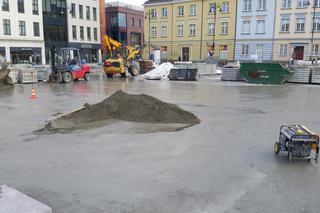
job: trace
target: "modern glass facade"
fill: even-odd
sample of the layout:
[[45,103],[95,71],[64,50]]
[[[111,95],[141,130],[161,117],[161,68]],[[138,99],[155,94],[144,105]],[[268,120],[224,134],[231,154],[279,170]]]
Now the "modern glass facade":
[[67,14],[67,5],[66,0],[42,0],[43,4],[43,14],[44,34],[46,59],[46,63],[49,64],[51,56],[51,49],[54,45],[57,48],[65,47],[68,45]]

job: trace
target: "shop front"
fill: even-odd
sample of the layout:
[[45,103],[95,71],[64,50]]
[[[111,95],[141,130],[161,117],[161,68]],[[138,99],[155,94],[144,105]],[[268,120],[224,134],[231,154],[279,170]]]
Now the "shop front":
[[12,64],[42,64],[41,49],[42,48],[38,48],[20,47],[12,47],[10,48],[10,52],[11,60]]
[[69,43],[69,46],[75,48],[79,49],[80,51],[81,58],[83,61],[84,59],[86,63],[98,63],[99,61],[99,53],[100,45],[98,44],[85,44]]

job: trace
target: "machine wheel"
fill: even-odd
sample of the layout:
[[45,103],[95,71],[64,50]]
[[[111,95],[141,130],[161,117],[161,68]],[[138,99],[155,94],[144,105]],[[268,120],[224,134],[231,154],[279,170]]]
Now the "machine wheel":
[[131,66],[131,70],[130,68],[129,71],[132,76],[136,76],[140,74],[140,67],[139,63],[138,63],[134,61],[133,61]]
[[90,73],[85,73],[84,78],[85,81],[89,81],[90,79]]
[[73,78],[72,74],[70,73],[72,72],[63,72],[62,75],[62,79],[64,83],[68,83],[72,82]]
[[127,76],[125,71],[124,73],[121,73],[121,77],[124,78],[128,77]]
[[277,153],[277,156],[280,152],[281,148],[280,147],[280,143],[278,142],[277,141],[274,145],[274,151],[276,155]]
[[111,73],[107,73],[109,74],[106,74],[108,78],[113,78],[113,74]]

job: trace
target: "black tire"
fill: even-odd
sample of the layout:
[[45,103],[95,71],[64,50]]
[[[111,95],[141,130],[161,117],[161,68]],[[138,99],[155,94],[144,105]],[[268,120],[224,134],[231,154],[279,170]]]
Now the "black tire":
[[107,73],[109,74],[106,74],[108,78],[113,78],[113,74],[111,73]]
[[121,78],[126,78],[127,77],[126,72],[126,71],[123,73],[121,73]]
[[62,75],[62,81],[65,83],[69,83],[73,81],[73,77],[71,72],[63,72]]
[[90,79],[90,73],[85,73],[84,78],[85,81],[89,81]]
[[279,154],[281,150],[279,141],[278,143],[277,141],[274,145],[274,151],[276,155],[280,155]]

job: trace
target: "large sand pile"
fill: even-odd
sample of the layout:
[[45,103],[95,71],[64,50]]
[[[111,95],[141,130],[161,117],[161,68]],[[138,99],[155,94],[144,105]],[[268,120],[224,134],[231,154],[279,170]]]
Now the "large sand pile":
[[[125,93],[120,90],[101,102],[93,105],[86,105],[81,109],[61,116],[52,120],[46,125],[45,130],[54,131],[67,131],[80,129],[93,128],[109,125],[117,121],[135,122],[148,124],[151,132],[155,132],[158,126],[160,131],[175,131],[198,124],[200,121],[195,115],[182,109],[176,105],[163,102],[153,97],[146,95],[133,95]],[[156,125],[151,128],[150,125]]]

